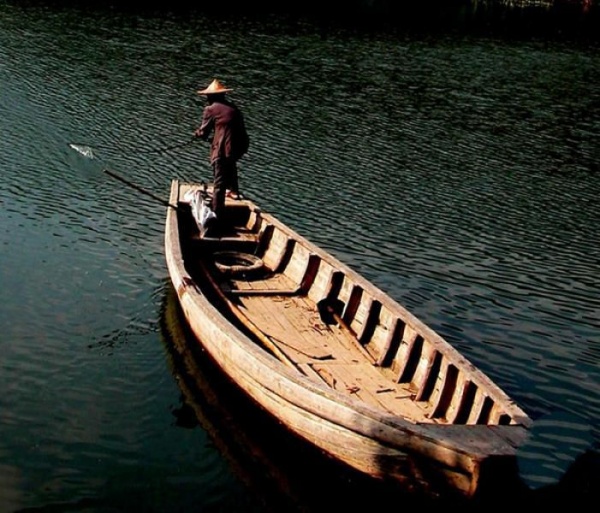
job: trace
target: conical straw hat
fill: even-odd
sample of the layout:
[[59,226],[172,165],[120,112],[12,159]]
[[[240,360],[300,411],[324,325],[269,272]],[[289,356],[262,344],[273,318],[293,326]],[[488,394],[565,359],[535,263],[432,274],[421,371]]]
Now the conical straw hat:
[[220,94],[232,91],[232,89],[226,88],[216,79],[214,79],[207,88],[197,91],[198,95]]

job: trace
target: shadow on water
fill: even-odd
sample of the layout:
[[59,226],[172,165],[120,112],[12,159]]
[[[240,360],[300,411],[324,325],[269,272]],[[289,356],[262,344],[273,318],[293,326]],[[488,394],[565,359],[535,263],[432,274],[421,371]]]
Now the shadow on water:
[[200,427],[206,431],[235,474],[266,511],[321,512],[333,509],[355,511],[401,503],[410,507],[460,507],[464,511],[479,511],[481,507],[495,505],[505,500],[509,505],[517,499],[527,506],[549,506],[558,499],[577,501],[600,499],[600,457],[595,454],[584,454],[570,467],[557,484],[523,492],[522,497],[487,497],[482,495],[470,501],[449,497],[432,496],[390,483],[372,479],[332,461],[323,453],[294,436],[254,404],[232,383],[228,380],[198,344],[185,321],[173,288],[168,282],[161,314],[161,330],[170,369],[181,391],[181,405],[173,410],[177,425],[186,428]]

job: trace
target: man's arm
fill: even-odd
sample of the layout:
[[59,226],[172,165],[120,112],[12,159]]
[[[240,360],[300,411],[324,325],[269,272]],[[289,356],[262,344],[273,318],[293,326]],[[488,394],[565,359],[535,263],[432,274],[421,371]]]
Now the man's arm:
[[214,126],[214,119],[210,112],[205,108],[203,115],[202,121],[200,127],[197,128],[194,133],[194,136],[202,139],[206,141],[213,130]]

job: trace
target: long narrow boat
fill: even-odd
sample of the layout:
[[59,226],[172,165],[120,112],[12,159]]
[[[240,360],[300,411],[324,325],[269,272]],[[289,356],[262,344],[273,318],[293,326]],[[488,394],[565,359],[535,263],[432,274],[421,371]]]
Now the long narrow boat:
[[495,491],[508,494],[512,486],[521,491],[523,484],[518,475],[517,450],[529,437],[533,421],[510,397],[443,338],[379,288],[246,198],[227,198],[223,232],[217,237],[208,236],[198,209],[211,197],[210,185],[172,181],[165,231],[165,251],[168,270],[187,321],[202,347],[233,382],[288,429],[332,457],[375,478],[397,481],[414,490],[435,494],[471,498]]

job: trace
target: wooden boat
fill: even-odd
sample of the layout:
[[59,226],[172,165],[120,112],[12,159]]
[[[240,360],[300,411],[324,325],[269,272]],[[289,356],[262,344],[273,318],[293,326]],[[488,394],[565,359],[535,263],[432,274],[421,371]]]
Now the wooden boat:
[[396,481],[415,490],[433,494],[471,498],[496,491],[507,494],[510,487],[521,490],[516,452],[529,436],[533,420],[490,379],[442,337],[361,275],[245,198],[227,199],[223,232],[217,237],[208,236],[196,214],[199,198],[210,198],[211,186],[172,181],[165,231],[165,251],[168,270],[186,319],[202,347],[232,381],[287,428],[328,455],[372,477]]

